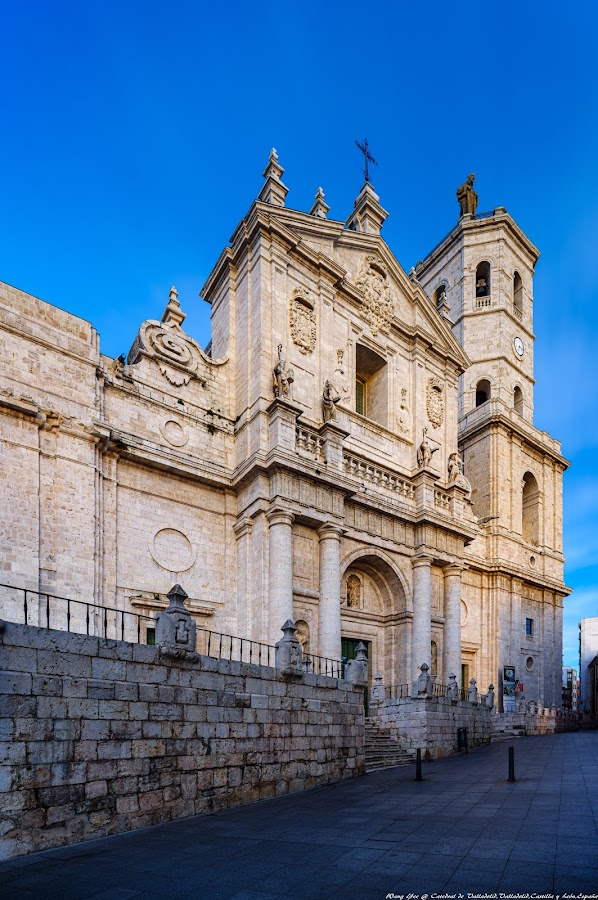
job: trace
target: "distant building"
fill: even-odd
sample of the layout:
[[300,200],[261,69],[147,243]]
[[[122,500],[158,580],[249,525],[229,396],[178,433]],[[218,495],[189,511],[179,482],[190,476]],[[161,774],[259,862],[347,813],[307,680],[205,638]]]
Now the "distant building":
[[595,659],[598,653],[598,617],[583,618],[579,624],[580,635],[579,636],[579,667],[581,691],[580,702],[580,707],[582,711],[587,712],[591,711],[591,690],[589,666]]
[[598,712],[598,656],[595,656],[588,668],[589,694],[589,706],[587,711],[596,716]]
[[562,708],[574,712],[579,711],[579,682],[577,670],[571,667],[563,667],[562,672]]

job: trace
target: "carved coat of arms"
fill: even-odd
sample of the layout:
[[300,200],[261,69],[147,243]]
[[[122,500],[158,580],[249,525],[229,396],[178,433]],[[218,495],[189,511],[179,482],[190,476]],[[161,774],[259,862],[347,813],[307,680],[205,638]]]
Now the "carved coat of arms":
[[444,385],[441,380],[433,376],[428,379],[426,395],[426,406],[428,418],[434,427],[439,427],[442,423],[444,419]]
[[300,287],[293,291],[290,306],[290,324],[292,340],[303,354],[311,353],[314,349],[316,342],[316,315],[313,301],[311,300],[307,291]]
[[363,317],[370,326],[373,335],[381,331],[387,333],[391,323],[394,311],[388,279],[386,266],[376,254],[369,254],[364,261],[356,280],[356,286],[363,292],[363,300],[362,305]]

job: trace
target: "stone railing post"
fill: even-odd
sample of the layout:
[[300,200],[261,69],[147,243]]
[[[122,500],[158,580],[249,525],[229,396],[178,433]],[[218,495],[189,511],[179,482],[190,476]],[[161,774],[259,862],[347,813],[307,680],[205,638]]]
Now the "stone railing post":
[[189,597],[180,584],[175,584],[167,595],[169,602],[168,608],[156,614],[155,644],[165,653],[194,653],[196,649],[196,625],[189,611],[184,605],[184,601]]
[[468,700],[470,703],[477,704],[478,700],[478,692],[476,684],[476,679],[472,678],[469,683],[468,694]]
[[344,676],[345,680],[352,682],[357,687],[367,688],[368,680],[368,663],[366,647],[361,641],[356,648],[356,658],[348,661],[345,665],[345,669]]
[[297,629],[292,621],[288,619],[281,628],[284,637],[275,644],[275,665],[276,669],[280,674],[287,675],[301,675],[303,671],[302,658],[302,649],[298,640],[295,635]]
[[459,688],[456,681],[457,676],[452,672],[449,676],[449,682],[447,695],[448,699],[452,702],[457,702],[459,699]]
[[417,680],[414,684],[414,691],[417,697],[422,697],[431,696],[433,689],[433,682],[431,677],[429,674],[429,666],[424,662],[420,667],[420,674]]
[[386,700],[386,690],[381,673],[379,673],[375,676],[374,683],[370,690],[370,703],[380,705]]
[[493,708],[495,700],[495,689],[493,684],[489,684],[488,691],[485,700],[485,705],[491,712]]

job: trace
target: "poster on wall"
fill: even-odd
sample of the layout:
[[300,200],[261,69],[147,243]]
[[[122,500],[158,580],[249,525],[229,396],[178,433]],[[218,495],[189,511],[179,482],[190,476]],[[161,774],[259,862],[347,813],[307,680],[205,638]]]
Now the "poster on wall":
[[503,671],[503,709],[505,713],[515,712],[516,706],[515,702],[516,698],[516,692],[517,684],[515,676],[515,667],[511,666],[504,666]]

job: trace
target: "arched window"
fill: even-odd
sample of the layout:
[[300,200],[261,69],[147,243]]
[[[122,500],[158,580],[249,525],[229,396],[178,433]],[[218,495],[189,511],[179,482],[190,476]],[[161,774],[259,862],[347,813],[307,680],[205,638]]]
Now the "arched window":
[[476,386],[476,407],[480,406],[491,398],[491,387],[490,382],[486,379],[481,379]]
[[514,310],[520,319],[523,311],[523,285],[521,277],[517,271],[515,270],[513,282],[513,300]]
[[538,484],[534,475],[530,472],[526,472],[523,478],[522,503],[522,535],[524,540],[529,543],[537,546],[539,542],[540,495]]
[[517,386],[515,386],[514,391],[514,408],[516,413],[523,416],[523,394],[521,389]]
[[489,297],[491,292],[491,277],[490,262],[484,261],[479,263],[476,269],[476,299],[487,297]]

